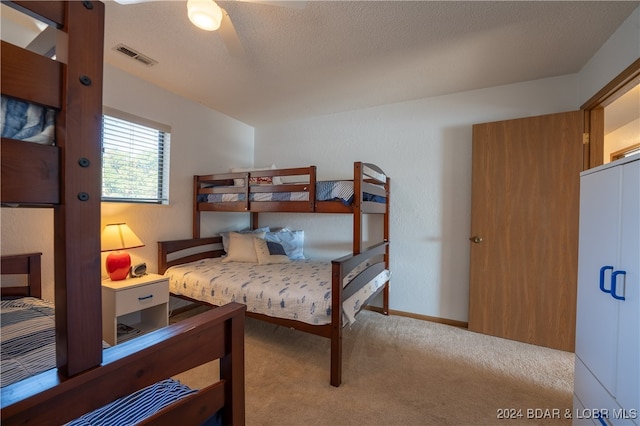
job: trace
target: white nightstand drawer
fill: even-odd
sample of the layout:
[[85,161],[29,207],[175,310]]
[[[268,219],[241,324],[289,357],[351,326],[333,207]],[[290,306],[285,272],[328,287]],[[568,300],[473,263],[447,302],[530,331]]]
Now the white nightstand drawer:
[[115,304],[116,308],[115,316],[119,316],[138,311],[164,303],[168,303],[169,299],[169,288],[167,279],[157,282],[148,284],[119,291],[115,294],[116,302]]
[[118,324],[126,325],[140,332],[148,332],[168,325],[169,285],[169,279],[159,274],[148,274],[139,278],[131,278],[119,281],[103,280],[102,285],[102,317],[103,339],[112,346],[118,343]]

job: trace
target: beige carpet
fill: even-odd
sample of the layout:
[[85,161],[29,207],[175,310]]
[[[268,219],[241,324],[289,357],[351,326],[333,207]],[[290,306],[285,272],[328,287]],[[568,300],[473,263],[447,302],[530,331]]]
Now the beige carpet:
[[[354,325],[345,329],[343,341],[344,346],[343,383],[338,389],[329,385],[329,341],[323,338],[249,319],[246,328],[246,416],[248,425],[507,425],[571,424],[564,416],[572,408],[573,368],[573,354],[478,334],[450,326],[397,316],[386,316],[370,311],[362,311]],[[194,387],[202,387],[217,370],[217,365],[210,365],[178,376],[182,381]],[[498,416],[504,413],[514,418],[502,419]]]

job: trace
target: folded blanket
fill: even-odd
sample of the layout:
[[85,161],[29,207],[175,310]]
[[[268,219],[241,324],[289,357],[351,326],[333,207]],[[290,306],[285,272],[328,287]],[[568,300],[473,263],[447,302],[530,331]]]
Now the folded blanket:
[[55,110],[34,104],[2,96],[1,101],[0,128],[2,137],[50,145],[54,144],[55,126]]

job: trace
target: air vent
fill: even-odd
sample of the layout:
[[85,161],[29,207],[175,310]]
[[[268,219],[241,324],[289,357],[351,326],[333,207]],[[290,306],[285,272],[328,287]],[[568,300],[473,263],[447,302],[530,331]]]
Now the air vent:
[[126,55],[148,66],[156,65],[159,62],[123,44],[117,44],[113,49]]

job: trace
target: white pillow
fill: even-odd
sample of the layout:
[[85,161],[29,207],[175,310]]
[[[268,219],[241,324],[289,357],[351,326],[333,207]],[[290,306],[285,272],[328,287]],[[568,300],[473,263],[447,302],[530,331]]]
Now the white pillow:
[[[252,229],[248,229],[237,231],[230,231],[232,232],[236,232],[242,234],[256,233],[265,232],[269,232],[271,228],[267,227],[261,227],[254,230]],[[226,254],[229,250],[229,236],[230,232],[220,232],[220,236],[222,237],[223,248]]]
[[253,241],[255,237],[263,239],[265,234],[264,232],[260,233],[242,234],[235,232],[229,232],[229,250],[226,257],[222,258],[222,262],[233,262],[258,263],[258,259]]
[[[231,173],[240,173],[256,171],[269,170],[277,169],[276,165],[272,163],[272,165],[268,167],[256,168],[231,168]],[[283,184],[279,176],[274,176],[272,180],[274,185],[278,185]],[[244,179],[234,179],[234,186],[244,186]]]

